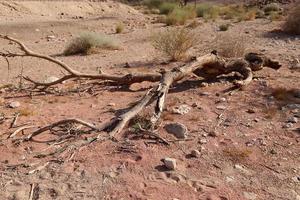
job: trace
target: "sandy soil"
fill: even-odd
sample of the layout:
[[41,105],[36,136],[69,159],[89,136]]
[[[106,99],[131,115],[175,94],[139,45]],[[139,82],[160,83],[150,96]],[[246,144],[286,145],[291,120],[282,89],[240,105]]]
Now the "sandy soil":
[[[246,88],[231,95],[224,92],[233,85],[223,78],[207,87],[201,87],[201,81],[185,81],[171,89],[167,102],[167,110],[159,130],[160,135],[171,140],[176,139],[165,131],[164,125],[171,122],[180,122],[189,129],[188,140],[172,142],[170,146],[153,143],[148,139],[133,139],[128,131],[124,131],[120,142],[106,141],[93,143],[76,151],[68,151],[51,156],[37,157],[38,153],[51,151],[60,146],[36,141],[25,142],[15,145],[12,139],[6,139],[16,128],[9,129],[11,118],[0,125],[0,199],[10,199],[19,200],[28,199],[32,186],[38,190],[36,199],[110,199],[185,200],[189,199],[210,200],[300,200],[300,133],[296,131],[300,126],[300,122],[293,123],[290,128],[284,128],[289,118],[296,116],[300,117],[300,107],[299,98],[282,101],[271,95],[274,88],[299,89],[300,71],[289,69],[295,65],[295,59],[300,59],[300,38],[285,35],[272,31],[280,28],[282,21],[271,22],[267,20],[260,19],[252,21],[233,23],[228,32],[247,37],[248,50],[262,52],[280,61],[284,66],[278,71],[267,69],[255,73],[255,80]],[[56,57],[79,71],[96,73],[100,69],[108,73],[147,72],[158,71],[162,68],[172,68],[176,63],[165,65],[160,64],[167,60],[152,47],[150,37],[154,33],[168,28],[160,24],[153,23],[155,15],[144,15],[139,11],[125,5],[113,2],[67,1],[0,1],[0,34],[7,34],[19,39],[35,51],[50,55],[61,53],[69,40],[81,32],[90,31],[108,34],[118,42],[122,49],[85,56]],[[18,124],[29,123],[36,126],[42,126],[60,119],[76,117],[92,122],[99,123],[111,118],[115,114],[140,98],[151,83],[142,83],[131,86],[131,91],[108,87],[95,87],[94,95],[84,92],[65,93],[64,95],[48,94],[30,97],[26,91],[14,92],[2,89],[0,95],[0,112],[8,117],[17,112],[23,113],[18,120]],[[61,70],[51,63],[33,58],[12,58],[9,71],[5,59],[0,59],[0,84],[19,84],[18,76],[24,67],[23,75],[28,75],[36,80],[44,80],[51,76],[62,76]],[[205,22],[198,18],[201,25],[194,29],[199,38],[199,45],[190,52],[193,56],[208,53],[210,44],[219,33],[218,26],[225,21]],[[177,159],[178,167],[175,171],[167,171],[160,160],[165,157],[171,157]],[[193,109],[183,116],[170,113],[172,108],[186,104]],[[16,46],[1,39],[1,50],[18,51]],[[120,21],[126,25],[124,33],[114,35],[114,28]],[[42,141],[53,139],[53,135],[45,133],[35,139]],[[65,89],[76,89],[78,84],[68,82],[61,87]],[[21,107],[13,109],[6,106],[13,101],[20,101]],[[190,152],[196,149],[202,153],[198,158],[190,157]],[[23,132],[28,135],[34,128]],[[125,68],[127,62],[131,68]],[[82,135],[83,140],[88,135]]]

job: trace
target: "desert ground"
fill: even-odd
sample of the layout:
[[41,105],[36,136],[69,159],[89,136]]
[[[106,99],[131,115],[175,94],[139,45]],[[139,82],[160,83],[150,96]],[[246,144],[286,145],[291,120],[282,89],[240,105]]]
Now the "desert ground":
[[[195,19],[199,25],[192,29],[197,38],[197,45],[190,49],[189,56],[202,56],[212,51],[212,44],[217,36],[223,37],[218,28],[220,24],[231,23],[226,33],[235,37],[244,36],[247,47],[246,51],[262,53],[278,61],[283,66],[277,70],[266,68],[256,72],[251,83],[241,89],[229,91],[233,87],[232,76],[223,76],[208,83],[191,74],[171,87],[167,96],[165,109],[157,129],[157,134],[168,141],[168,145],[161,142],[158,138],[145,136],[137,137],[131,121],[118,136],[118,140],[106,139],[107,132],[91,132],[78,131],[83,126],[71,124],[64,126],[62,131],[56,135],[47,131],[28,141],[17,140],[39,128],[63,119],[76,118],[95,124],[100,124],[123,112],[135,102],[139,101],[149,89],[158,83],[152,82],[133,83],[130,87],[114,86],[97,81],[79,80],[70,80],[54,86],[47,91],[33,92],[31,83],[21,77],[27,76],[36,81],[43,81],[64,75],[63,69],[52,62],[34,57],[8,57],[8,61],[1,55],[0,60],[0,196],[1,200],[97,199],[125,200],[129,199],[154,200],[300,200],[300,89],[300,37],[279,32],[286,17],[280,20],[258,19],[237,22],[221,19],[211,20]],[[175,28],[156,21],[158,14],[144,14],[143,8],[112,1],[6,1],[0,0],[0,34],[9,36],[23,42],[28,48],[37,53],[49,55],[58,60],[81,72],[99,74],[100,69],[103,73],[122,75],[129,73],[157,73],[184,64],[184,62],[170,62],[165,55],[153,47],[151,37],[156,33]],[[112,50],[102,50],[96,54],[67,56],[61,55],[67,43],[79,34],[86,31],[108,35],[118,43],[119,48]],[[187,128],[186,138],[179,139],[166,131],[165,126],[171,123],[180,123]],[[17,44],[2,38],[0,42],[0,52],[22,53]],[[83,146],[77,147],[75,142],[87,140],[90,136],[98,134],[104,138]],[[177,165],[174,170],[167,169],[163,161],[166,157],[175,159]],[[149,105],[139,115],[147,116],[153,111],[153,106]],[[124,24],[124,31],[116,35],[115,28],[120,23]],[[173,111],[179,108],[188,108],[186,112],[179,114]],[[24,126],[31,126],[16,133],[15,131]]]

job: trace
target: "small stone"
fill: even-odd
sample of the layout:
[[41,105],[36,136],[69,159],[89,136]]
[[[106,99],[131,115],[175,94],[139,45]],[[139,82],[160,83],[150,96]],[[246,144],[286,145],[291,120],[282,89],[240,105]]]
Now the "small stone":
[[256,198],[256,194],[255,193],[245,192],[243,194],[246,199],[251,200],[255,200]]
[[47,36],[48,41],[49,40],[57,38],[53,35],[51,35]]
[[51,76],[47,78],[44,82],[45,83],[50,83],[58,80],[60,79],[54,76]]
[[259,118],[255,118],[254,121],[255,122],[259,122]]
[[225,179],[227,183],[233,182],[234,181],[234,177],[226,177]]
[[173,113],[183,115],[188,113],[191,109],[191,107],[185,104],[181,105],[177,107],[173,108]]
[[284,125],[283,124],[283,128],[292,128],[293,127],[293,123],[288,123]]
[[273,149],[271,149],[270,153],[273,154],[277,154],[277,152]]
[[287,120],[287,122],[292,123],[297,123],[298,122],[298,118],[293,116],[291,118],[290,116]]
[[223,98],[220,98],[219,102],[226,102],[227,101],[226,98],[222,97]]
[[226,106],[220,105],[216,107],[218,110],[225,110],[226,108]]
[[195,149],[196,150],[192,150],[191,153],[191,155],[196,158],[200,157],[201,154],[200,151],[199,151]]
[[176,123],[178,122],[174,123],[170,123],[164,126],[166,127],[164,127],[168,133],[172,134],[177,138],[182,139],[186,138],[187,134],[187,127],[184,125],[180,123]]
[[300,181],[300,176],[296,177],[298,176],[294,177],[293,176],[292,180],[297,183],[299,183]]
[[248,108],[247,113],[251,114],[255,113],[255,110],[253,109],[249,109]]
[[206,144],[208,141],[205,139],[200,139],[199,142],[201,144]]
[[177,166],[176,161],[176,159],[167,157],[163,159],[164,164],[167,169],[171,170],[175,170]]
[[16,108],[20,107],[21,103],[20,105],[20,102],[16,101],[14,101],[10,103],[9,106],[11,108]]
[[108,106],[109,106],[113,107],[117,105],[114,103],[109,103]]
[[203,82],[199,85],[202,87],[208,87],[210,85],[208,83],[204,82]]
[[202,96],[209,96],[211,94],[208,92],[200,92],[199,95]]

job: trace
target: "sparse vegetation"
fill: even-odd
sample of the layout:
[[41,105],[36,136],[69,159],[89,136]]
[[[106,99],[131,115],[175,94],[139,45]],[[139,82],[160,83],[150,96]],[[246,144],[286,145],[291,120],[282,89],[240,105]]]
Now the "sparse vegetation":
[[176,8],[178,8],[178,4],[170,2],[165,2],[161,4],[158,8],[160,12],[160,14],[164,14],[166,15],[170,13]]
[[67,56],[69,55],[82,54],[86,54],[97,53],[99,49],[116,49],[118,48],[115,42],[110,38],[104,35],[95,33],[89,33],[91,32],[82,34],[71,41],[65,49],[63,53],[63,54]]
[[297,5],[288,15],[286,22],[284,23],[283,30],[288,33],[298,35],[300,35],[300,5]]
[[116,26],[116,33],[118,34],[123,32],[124,30],[124,24],[122,23],[118,23]]
[[184,60],[187,56],[187,54],[188,50],[195,46],[197,44],[197,40],[195,35],[192,31],[182,28],[181,29],[175,28],[176,29],[171,29],[165,32],[154,35],[153,40],[153,46],[157,49],[164,53],[171,58],[171,60],[175,61]]
[[218,50],[219,55],[223,56],[228,58],[241,57],[245,54],[246,48],[247,46],[245,37],[244,37],[240,35],[236,36],[226,32],[222,34],[220,33],[213,42],[212,49],[214,49]]
[[189,8],[181,9],[182,8],[177,8],[172,11],[172,12],[167,15],[166,20],[166,24],[169,25],[183,25],[190,19],[194,19],[196,16],[196,14],[194,10]]
[[271,3],[267,5],[266,5],[263,10],[264,10],[264,11],[266,14],[272,12],[276,12],[280,11],[281,8],[280,7],[277,3]]

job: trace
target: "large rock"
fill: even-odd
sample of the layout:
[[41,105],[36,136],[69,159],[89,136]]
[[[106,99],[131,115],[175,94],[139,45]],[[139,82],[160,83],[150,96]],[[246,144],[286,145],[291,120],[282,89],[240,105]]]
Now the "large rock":
[[170,123],[164,126],[166,127],[164,127],[168,133],[172,134],[177,138],[182,139],[186,138],[187,134],[187,127],[184,125],[180,123],[176,123],[178,122],[174,123]]

